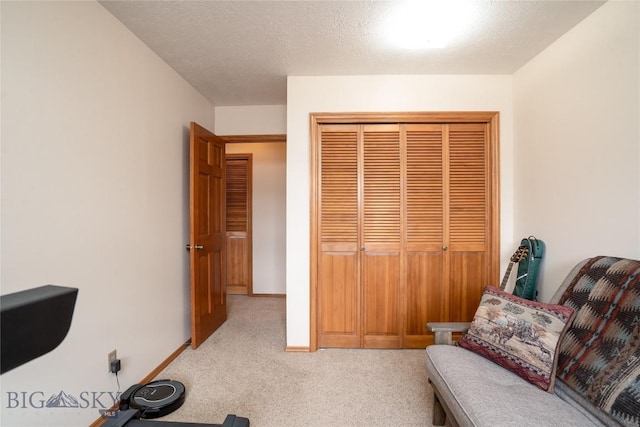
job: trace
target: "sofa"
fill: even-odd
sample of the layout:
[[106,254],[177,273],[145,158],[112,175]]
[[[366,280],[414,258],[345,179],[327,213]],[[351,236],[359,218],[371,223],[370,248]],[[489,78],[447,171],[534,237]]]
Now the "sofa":
[[[467,329],[455,345],[436,344],[426,347],[426,371],[434,394],[433,425],[468,426],[640,426],[640,261],[599,255],[582,261],[572,269],[548,304],[520,300],[495,289],[486,289],[473,322],[465,325],[432,323],[428,325],[442,341],[448,327],[451,331]],[[526,314],[548,326],[557,321],[559,333],[544,331],[535,323],[521,320]],[[533,357],[552,368],[547,371],[530,365],[527,357]]]

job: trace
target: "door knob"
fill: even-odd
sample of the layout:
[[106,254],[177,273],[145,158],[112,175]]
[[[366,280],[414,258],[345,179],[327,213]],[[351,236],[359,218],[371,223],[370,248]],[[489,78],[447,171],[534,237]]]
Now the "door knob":
[[445,245],[443,245],[442,248],[443,251],[445,251],[449,248]]
[[[204,247],[203,245],[197,245],[197,244],[192,247],[197,250],[201,250],[205,248]],[[186,245],[186,250],[189,251],[191,250],[192,246],[189,244]]]

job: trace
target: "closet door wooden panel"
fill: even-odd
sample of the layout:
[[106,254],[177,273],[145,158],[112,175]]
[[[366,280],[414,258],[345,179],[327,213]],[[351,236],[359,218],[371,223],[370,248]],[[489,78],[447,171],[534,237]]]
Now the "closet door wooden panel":
[[320,136],[320,159],[319,207],[320,241],[318,311],[319,324],[318,339],[320,346],[333,347],[360,347],[360,290],[359,253],[358,158],[359,125],[322,125]]
[[449,288],[451,305],[449,319],[453,322],[466,322],[472,320],[475,313],[478,308],[483,288],[489,283],[483,278],[487,278],[486,258],[484,252],[467,252],[458,251],[449,253],[451,277],[449,284]]
[[364,318],[363,323],[363,348],[401,348],[400,314],[399,309],[399,284],[400,260],[397,253],[365,253],[363,261],[364,268],[363,283]]
[[489,205],[487,201],[488,193],[487,184],[488,180],[487,137],[485,124],[450,124],[448,128],[449,200],[448,215],[450,270],[450,321],[468,321],[472,319],[480,300],[482,289],[490,283],[486,266],[486,257],[488,249]]
[[399,125],[367,125],[363,127],[362,184],[362,218],[361,225],[362,245],[361,250],[363,258],[362,266],[363,288],[363,348],[393,348],[401,346],[400,312],[399,301],[400,286],[401,214],[402,199],[401,184],[401,155]]
[[322,267],[321,272],[321,282],[320,295],[322,319],[320,327],[321,333],[319,342],[321,346],[331,347],[360,348],[359,317],[358,303],[357,262],[355,250],[350,253],[343,251],[341,252],[323,252],[321,256]]
[[406,316],[403,345],[404,348],[421,348],[433,343],[433,336],[426,329],[426,322],[439,322],[448,318],[448,306],[449,290],[447,286],[442,286],[444,274],[444,261],[445,257],[443,251],[435,251],[433,252],[408,252],[406,267],[406,287],[407,291]]

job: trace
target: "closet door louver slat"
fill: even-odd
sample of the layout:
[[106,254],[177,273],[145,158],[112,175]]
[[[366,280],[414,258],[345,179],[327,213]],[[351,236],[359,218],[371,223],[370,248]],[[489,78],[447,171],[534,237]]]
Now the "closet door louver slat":
[[226,218],[226,224],[227,232],[247,232],[247,168],[246,161],[229,159],[226,165],[226,177],[227,181],[226,188],[226,207],[227,211]]
[[358,172],[357,165],[357,134],[353,132],[325,132],[322,136],[321,190],[322,206],[321,214],[322,228],[321,238],[323,243],[348,243],[357,244],[358,236],[357,176]]
[[414,125],[407,128],[406,137],[406,237],[408,250],[432,249],[440,250],[443,242],[443,184],[443,138],[441,125]]
[[449,208],[450,244],[454,249],[456,244],[476,244],[479,248],[483,248],[486,241],[486,183],[485,132],[484,125],[451,125],[449,135],[449,154],[450,176],[449,181],[450,193]]
[[397,250],[400,242],[400,158],[399,131],[373,132],[374,127],[368,126],[364,134],[364,242],[365,248],[372,244],[383,245]]

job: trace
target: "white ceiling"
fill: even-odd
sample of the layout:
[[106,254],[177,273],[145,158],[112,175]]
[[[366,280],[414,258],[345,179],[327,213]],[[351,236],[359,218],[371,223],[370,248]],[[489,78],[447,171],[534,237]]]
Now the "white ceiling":
[[401,1],[219,1],[121,1],[101,0],[101,4],[216,106],[286,104],[286,75],[442,74],[511,74],[604,3],[600,1],[499,1],[473,0],[465,7],[473,9],[473,19],[468,29],[444,49],[413,51],[392,49],[381,41],[382,26],[386,18]]

